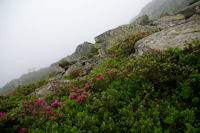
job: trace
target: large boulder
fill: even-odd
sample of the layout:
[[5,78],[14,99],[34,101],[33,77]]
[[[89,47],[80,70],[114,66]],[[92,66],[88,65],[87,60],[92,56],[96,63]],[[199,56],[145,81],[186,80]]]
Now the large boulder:
[[91,49],[95,47],[94,44],[88,42],[84,42],[84,43],[79,45],[76,49],[75,51],[70,57],[72,61],[77,61],[84,56],[88,54],[91,50]]
[[150,23],[149,18],[147,15],[144,15],[139,17],[132,23],[136,24],[141,25],[143,26],[146,25]]
[[153,21],[153,24],[156,25],[161,29],[166,29],[173,26],[184,23],[185,21],[185,16],[182,14],[176,14],[178,15],[165,16],[160,18]]
[[71,64],[72,66],[72,63],[67,60],[65,58],[61,59],[58,63],[58,65],[62,68],[66,70],[68,69]]
[[107,50],[113,47],[121,41],[128,37],[129,36],[136,33],[141,32],[152,32],[152,29],[159,29],[155,26],[151,26],[147,25],[143,26],[135,23],[130,23],[132,24],[123,25],[111,30],[107,31],[100,35],[96,37],[95,38],[96,43],[95,46],[101,50],[102,55],[107,55],[108,51]]
[[136,51],[135,56],[141,55],[144,51],[146,51],[150,49],[166,49],[170,47],[177,47],[181,48],[185,47],[185,43],[186,41],[189,42],[193,41],[195,39],[200,37],[200,16],[198,15],[194,15],[193,17],[181,24],[178,24],[168,28],[164,29],[161,31],[153,34],[147,37],[140,40],[136,43],[135,48]]

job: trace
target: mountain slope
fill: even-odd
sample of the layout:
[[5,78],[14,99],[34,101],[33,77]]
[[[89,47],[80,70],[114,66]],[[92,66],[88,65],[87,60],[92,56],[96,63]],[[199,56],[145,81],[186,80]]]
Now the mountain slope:
[[198,10],[199,2],[192,5],[193,12],[189,17],[185,17],[184,13],[192,8],[185,8],[181,11],[183,14],[178,14],[162,17],[153,21],[149,21],[146,16],[141,17],[131,24],[118,27],[102,34],[96,38],[96,43],[85,46],[92,46],[92,48],[83,53],[80,48],[85,45],[80,46],[75,53],[80,51],[80,56],[73,56],[78,60],[69,60],[66,58],[56,64],[63,68],[65,72],[60,73],[55,76],[40,82],[18,87],[11,93],[4,96],[0,96],[0,131],[3,132],[92,132],[168,132],[172,133],[183,132],[200,132],[200,124],[199,120],[200,106],[200,40],[196,39],[200,34],[200,16]]

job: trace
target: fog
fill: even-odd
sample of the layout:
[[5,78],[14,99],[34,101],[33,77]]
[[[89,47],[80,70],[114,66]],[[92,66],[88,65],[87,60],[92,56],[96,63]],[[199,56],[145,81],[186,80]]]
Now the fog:
[[76,46],[86,41],[94,43],[94,37],[108,30],[129,22],[132,18],[138,14],[142,7],[152,0],[0,0],[0,88],[7,82],[15,78],[19,78],[22,74],[27,73],[29,69],[34,68],[37,70],[41,68],[46,67],[64,57],[71,54],[75,51]]

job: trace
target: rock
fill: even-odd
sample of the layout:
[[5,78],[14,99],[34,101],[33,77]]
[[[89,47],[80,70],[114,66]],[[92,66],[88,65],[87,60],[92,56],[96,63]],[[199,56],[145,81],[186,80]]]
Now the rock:
[[60,67],[66,70],[68,69],[70,65],[72,65],[69,61],[63,58],[64,59],[61,59],[58,63]]
[[[161,15],[162,14],[169,14],[169,12],[170,12],[181,9],[187,6],[192,2],[195,0],[153,0],[143,8],[137,17],[133,18],[131,21],[131,23],[137,18],[144,15],[148,15],[149,19],[151,20],[159,18]],[[179,12],[178,14],[180,14]]]
[[150,20],[149,22],[149,17],[146,15],[144,15],[139,17],[132,23],[144,26],[145,25],[149,24]]
[[181,14],[176,14],[178,15],[169,16],[165,16],[158,19],[154,21],[153,20],[153,24],[157,26],[161,29],[165,29],[171,27],[185,22],[185,16]]
[[188,18],[194,15],[195,14],[200,14],[200,1],[198,2],[197,2],[180,10],[175,13],[176,14],[182,14],[186,17],[184,18]]
[[55,88],[53,87],[52,87],[51,83],[49,83],[45,85],[40,87],[40,88],[37,89],[32,93],[29,95],[35,95],[39,97],[43,97],[43,98],[49,95],[50,94],[51,94],[55,92]]
[[107,55],[109,49],[115,46],[116,45],[118,45],[118,43],[126,38],[131,35],[140,32],[152,32],[152,29],[159,29],[155,26],[144,26],[133,23],[131,24],[123,25],[116,28],[103,33],[104,34],[98,35],[100,36],[95,37],[95,41],[96,41],[95,47],[100,48],[101,50],[102,55]]
[[77,61],[91,51],[92,48],[94,48],[94,44],[88,42],[84,42],[84,43],[79,45],[76,49],[74,53],[70,56],[71,58],[71,60],[76,61]]
[[183,48],[185,45],[185,41],[187,41],[189,42],[196,38],[200,37],[200,16],[196,16],[196,17],[189,21],[184,22],[186,23],[176,25],[172,27],[170,27],[159,32],[153,34],[143,39],[138,41],[135,45],[135,49],[136,51],[135,56],[141,55],[144,51],[151,49],[166,49],[170,47],[176,47]]

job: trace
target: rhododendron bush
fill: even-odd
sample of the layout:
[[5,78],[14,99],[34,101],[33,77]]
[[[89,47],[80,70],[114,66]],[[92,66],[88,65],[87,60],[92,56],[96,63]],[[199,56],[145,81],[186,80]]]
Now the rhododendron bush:
[[200,132],[200,105],[200,43],[198,40],[191,43],[184,49],[171,48],[166,50],[151,50],[147,51],[136,59],[134,56],[130,56],[134,51],[134,46],[136,41],[149,34],[145,32],[143,32],[129,37],[110,50],[110,55],[99,66],[94,68],[90,74],[82,77],[78,74],[79,68],[71,73],[70,81],[64,84],[60,84],[55,81],[56,92],[46,97],[37,97],[28,93],[26,86],[23,91],[16,90],[8,95],[0,97],[0,132],[49,132],[104,132]]

